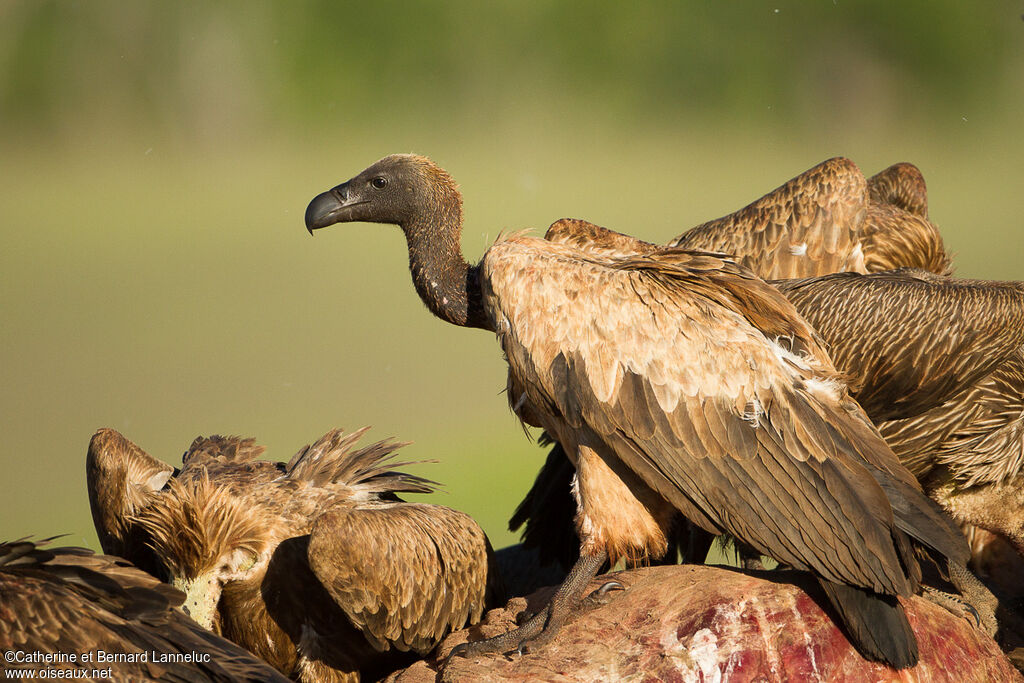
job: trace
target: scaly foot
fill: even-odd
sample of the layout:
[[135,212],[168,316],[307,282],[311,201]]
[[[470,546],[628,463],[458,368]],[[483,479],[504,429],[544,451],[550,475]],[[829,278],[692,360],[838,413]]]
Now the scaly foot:
[[[557,590],[548,606],[530,618],[518,628],[501,635],[486,640],[460,644],[453,649],[448,658],[455,656],[467,657],[498,652],[508,653],[517,652],[521,654],[534,650],[550,641],[566,621],[579,610],[583,591],[607,559],[606,553],[602,551],[592,555],[582,555]],[[618,582],[610,581],[589,596],[585,608],[589,609],[598,604],[610,590],[623,587]]]

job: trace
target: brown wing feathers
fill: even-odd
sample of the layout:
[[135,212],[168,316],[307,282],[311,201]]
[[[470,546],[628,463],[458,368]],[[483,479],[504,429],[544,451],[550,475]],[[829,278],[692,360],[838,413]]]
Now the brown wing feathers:
[[858,168],[849,159],[835,158],[822,163],[800,175],[735,213],[693,228],[670,242],[670,246],[723,252],[737,255],[737,259],[764,278],[789,278],[842,270],[859,270],[862,266],[862,256],[856,245],[867,207],[867,183]]
[[310,535],[308,556],[310,566],[341,609],[377,649],[413,650],[424,655],[449,631],[480,619],[496,577],[478,569],[490,566],[490,548],[481,530],[468,516],[450,509],[419,504],[383,505],[332,510],[318,519]]
[[1017,283],[981,282],[938,277],[912,270],[864,275],[845,273],[801,280],[774,282],[813,327],[829,340],[829,351],[838,367],[847,368],[861,388],[855,396],[875,422],[913,416],[939,404],[991,373],[993,369],[1024,345],[1024,289]]
[[[101,649],[107,652],[133,654],[157,652],[170,655],[200,653],[207,655],[207,660],[155,663],[120,663],[114,668],[116,680],[150,681],[288,681],[262,661],[237,646],[199,627],[176,608],[183,601],[183,594],[119,558],[96,555],[84,548],[59,548],[24,540],[0,545],[0,591],[4,605],[0,627],[0,648],[53,654],[82,653]],[[81,662],[55,668],[94,668],[93,664]]]
[[[152,560],[157,570],[186,585],[201,575],[215,587],[219,622],[232,639],[274,661],[281,670],[319,679],[315,671],[337,674],[363,669],[383,674],[406,659],[380,653],[387,650],[427,652],[450,630],[479,619],[486,603],[501,596],[487,538],[471,518],[441,506],[400,502],[396,492],[433,492],[435,483],[397,470],[408,463],[395,460],[395,451],[404,444],[389,440],[356,448],[365,429],[349,434],[336,429],[299,451],[287,464],[256,460],[263,450],[251,439],[221,437],[197,438],[183,458],[184,468],[159,490],[144,487],[138,506],[124,506],[117,496],[95,496],[97,520],[108,520],[127,538],[141,537],[147,543],[124,546],[128,554]],[[90,485],[107,485],[111,468],[121,473],[134,461],[145,483],[157,472],[166,480],[175,470],[149,457],[114,431],[98,432],[89,451]],[[318,576],[337,605],[316,597],[319,587],[295,584],[303,574],[315,582]],[[315,608],[303,607],[303,599],[319,599]],[[265,577],[274,588],[269,594],[263,591]]]

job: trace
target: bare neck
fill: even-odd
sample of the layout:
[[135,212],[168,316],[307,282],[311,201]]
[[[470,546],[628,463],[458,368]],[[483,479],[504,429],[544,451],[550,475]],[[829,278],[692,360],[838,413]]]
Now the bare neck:
[[483,309],[478,267],[469,265],[462,256],[460,242],[462,219],[461,204],[456,197],[453,201],[436,202],[427,209],[419,211],[401,226],[407,238],[411,271],[415,288],[421,299],[436,316],[455,325],[491,330],[492,326]]

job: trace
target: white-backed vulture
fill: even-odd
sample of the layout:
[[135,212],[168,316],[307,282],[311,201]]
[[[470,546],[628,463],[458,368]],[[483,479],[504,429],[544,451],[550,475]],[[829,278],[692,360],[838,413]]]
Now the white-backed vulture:
[[508,397],[523,422],[546,429],[563,447],[575,466],[580,558],[548,606],[516,631],[460,649],[463,654],[542,646],[578,605],[586,584],[607,559],[658,557],[666,551],[668,527],[679,513],[710,533],[728,533],[761,553],[815,574],[858,649],[866,656],[903,669],[917,662],[916,642],[897,598],[915,592],[921,575],[913,547],[918,544],[961,566],[967,559],[967,544],[958,529],[926,496],[852,399],[812,330],[780,292],[722,255],[676,250],[670,260],[643,257],[609,258],[592,255],[571,246],[523,236],[501,238],[474,267],[463,259],[459,245],[462,223],[461,194],[448,174],[425,157],[394,154],[312,200],[304,216],[309,232],[336,223],[361,221],[399,224],[407,239],[414,287],[432,312],[449,323],[495,331],[509,364]]
[[180,471],[159,463],[114,430],[104,429],[95,434],[88,450],[87,473],[94,519],[104,549],[112,552],[147,548],[141,559],[155,564],[159,574],[187,594],[185,609],[197,622],[250,650],[283,673],[302,681],[359,681],[362,674],[372,680],[431,650],[447,632],[478,621],[496,589],[489,542],[470,517],[444,506],[402,502],[395,493],[433,491],[433,481],[391,470],[408,463],[394,462],[394,452],[401,444],[388,440],[355,450],[355,444],[365,429],[347,435],[335,429],[285,463],[256,459],[264,451],[250,439],[216,436],[196,439],[184,456]]
[[[0,670],[36,674],[45,668],[61,677],[124,682],[159,681],[203,682],[260,681],[282,683],[289,680],[249,652],[201,627],[175,608],[183,603],[185,595],[119,558],[94,554],[86,548],[50,547],[47,542],[19,541],[0,543],[0,649],[6,656],[0,663]],[[50,663],[40,658],[50,656]]]

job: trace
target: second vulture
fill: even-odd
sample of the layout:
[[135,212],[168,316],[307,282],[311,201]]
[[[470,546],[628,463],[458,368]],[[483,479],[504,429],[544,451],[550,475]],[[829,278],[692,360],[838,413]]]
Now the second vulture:
[[184,610],[199,623],[246,648],[292,678],[303,682],[375,680],[431,650],[449,631],[476,622],[499,596],[489,543],[478,525],[464,514],[442,506],[400,501],[397,492],[431,492],[433,482],[391,469],[408,463],[394,462],[394,450],[402,444],[386,441],[355,449],[363,429],[349,435],[335,429],[285,463],[257,459],[263,450],[250,439],[217,436],[195,439],[178,469],[154,459],[113,429],[96,432],[88,450],[87,473],[93,517],[104,551],[137,561],[187,594]]

